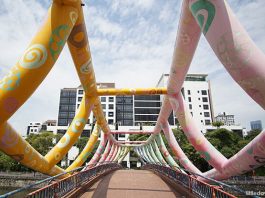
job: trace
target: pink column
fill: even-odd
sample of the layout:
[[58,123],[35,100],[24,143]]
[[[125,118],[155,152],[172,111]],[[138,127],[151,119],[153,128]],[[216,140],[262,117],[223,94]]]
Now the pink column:
[[104,152],[101,157],[99,161],[99,163],[101,163],[105,161],[111,149],[112,143],[111,141],[108,141],[107,145]]
[[115,146],[113,154],[109,160],[109,161],[113,161],[116,156],[118,151],[118,147],[120,146],[116,145]]
[[107,157],[105,161],[105,162],[109,162],[113,155],[116,145],[113,143],[111,147],[111,149],[108,156]]
[[182,85],[184,81],[191,62],[197,46],[201,33],[200,28],[197,23],[189,9],[189,4],[187,0],[183,0],[181,11],[181,16],[179,21],[179,25],[176,40],[175,47],[169,77],[167,89],[168,89],[168,94],[174,94],[180,92]]
[[222,170],[223,166],[227,161],[226,157],[223,156],[205,137],[201,132],[195,121],[191,115],[189,110],[181,94],[182,93],[180,93],[169,99],[176,105],[172,105],[173,109],[176,113],[179,122],[184,132],[188,139],[188,140],[193,146],[208,163],[218,170]]
[[201,174],[201,171],[194,166],[193,164],[188,158],[183,151],[179,146],[178,142],[176,140],[172,130],[171,129],[168,122],[166,122],[161,125],[166,138],[174,154],[179,161],[185,168],[186,169],[192,172],[199,174]]
[[102,132],[101,133],[101,138],[100,143],[95,153],[92,158],[89,162],[88,164],[88,168],[95,165],[99,159],[102,152],[106,144],[107,138],[108,135],[107,135]]
[[[248,35],[236,17],[227,3],[223,0],[206,0],[208,1],[200,0],[190,0],[190,9],[196,19],[213,50],[226,69],[237,83],[244,89],[246,93],[264,109],[265,107],[265,91],[264,87],[265,79],[265,71],[264,67],[265,59],[264,53],[259,49]],[[256,12],[253,9],[253,14]]]

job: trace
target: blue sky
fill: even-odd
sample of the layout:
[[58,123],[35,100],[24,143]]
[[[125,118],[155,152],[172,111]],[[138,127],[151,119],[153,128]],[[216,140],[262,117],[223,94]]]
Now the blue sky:
[[[155,86],[162,73],[168,73],[171,62],[180,12],[181,1],[173,0],[90,0],[85,2],[84,12],[96,76],[98,82],[115,82],[117,87],[151,87]],[[0,37],[0,78],[3,78],[23,53],[42,22],[51,1],[21,0],[12,1],[8,0],[0,0],[0,24],[1,28]],[[231,78],[220,63],[206,41],[202,36],[190,69],[189,73],[208,73],[212,88],[214,111],[215,115],[223,111],[235,115],[236,121],[249,129],[249,121],[261,119],[265,126],[265,112],[249,98]],[[48,119],[57,119],[58,114],[59,98],[60,89],[66,87],[75,87],[79,85],[78,79],[67,47],[65,47],[59,59],[52,70],[45,80],[32,96],[9,121],[20,133],[24,134],[28,123],[32,121],[44,121]],[[261,50],[265,53],[265,25],[264,21],[265,5],[265,0],[230,0],[228,2],[251,37]]]

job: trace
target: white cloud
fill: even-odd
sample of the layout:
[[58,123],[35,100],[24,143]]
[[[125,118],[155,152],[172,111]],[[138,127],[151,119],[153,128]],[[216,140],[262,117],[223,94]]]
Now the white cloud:
[[113,0],[112,3],[112,8],[114,11],[118,10],[127,9],[125,8],[130,9],[139,9],[139,8],[143,9],[147,9],[151,8],[154,2],[154,0],[133,0],[135,1],[129,0]]
[[[103,18],[97,17],[93,22],[94,28],[98,29],[103,35],[108,35],[106,34],[113,35],[118,35],[122,32],[122,28],[118,24],[111,22],[108,20]],[[93,29],[93,26],[92,27]]]

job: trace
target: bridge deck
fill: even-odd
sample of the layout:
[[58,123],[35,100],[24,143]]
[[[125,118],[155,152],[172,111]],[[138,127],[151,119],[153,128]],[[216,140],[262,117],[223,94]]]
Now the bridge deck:
[[96,198],[102,198],[106,197],[111,198],[111,197],[120,198],[129,198],[140,197],[144,198],[150,197],[154,198],[163,197],[171,198],[176,197],[186,197],[186,196],[173,190],[173,188],[158,176],[149,171],[143,170],[119,170],[107,175],[90,187],[86,189],[83,189],[84,193],[79,197],[85,198],[89,197]]

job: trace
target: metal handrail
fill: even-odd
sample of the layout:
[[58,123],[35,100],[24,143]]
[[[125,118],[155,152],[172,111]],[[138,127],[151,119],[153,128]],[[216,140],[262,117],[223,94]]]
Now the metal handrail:
[[[6,198],[12,195],[14,195],[20,192],[26,191],[26,190],[35,188],[40,185],[46,183],[48,185],[53,181],[60,178],[61,177],[67,175],[68,173],[71,178],[70,174],[74,174],[74,172],[81,170],[87,166],[81,166],[83,167],[79,167],[70,171],[64,172],[54,176],[49,177],[45,179],[38,181],[33,184],[31,184],[21,188],[15,190],[2,195],[0,195],[0,198]],[[100,166],[101,165],[108,164],[108,165],[112,163],[107,162],[103,162],[101,163],[92,164],[89,166],[93,166],[93,168],[97,167],[96,165]],[[85,170],[88,171],[92,169],[92,168]]]
[[[246,192],[240,189],[210,178],[207,178],[203,176],[189,171],[185,169],[180,168],[188,173],[188,174],[175,170],[169,167],[156,164],[152,163],[150,163],[143,166],[144,169],[150,169],[162,174],[168,177],[176,182],[181,184],[191,191],[193,193],[200,197],[206,198],[211,197],[233,198],[237,197],[221,189],[224,186],[234,190],[241,194],[245,196]],[[216,184],[221,185],[219,186],[211,185],[205,182],[198,179],[198,177],[200,177],[215,183]],[[251,196],[256,198],[258,197],[256,196]]]
[[88,170],[78,172],[66,178],[60,180],[42,188],[31,193],[26,196],[27,198],[40,197],[61,197],[85,183],[89,181],[90,181],[96,177],[105,173],[111,170],[115,170],[123,168],[122,167],[122,166],[116,163],[103,163],[103,164],[87,169]]

